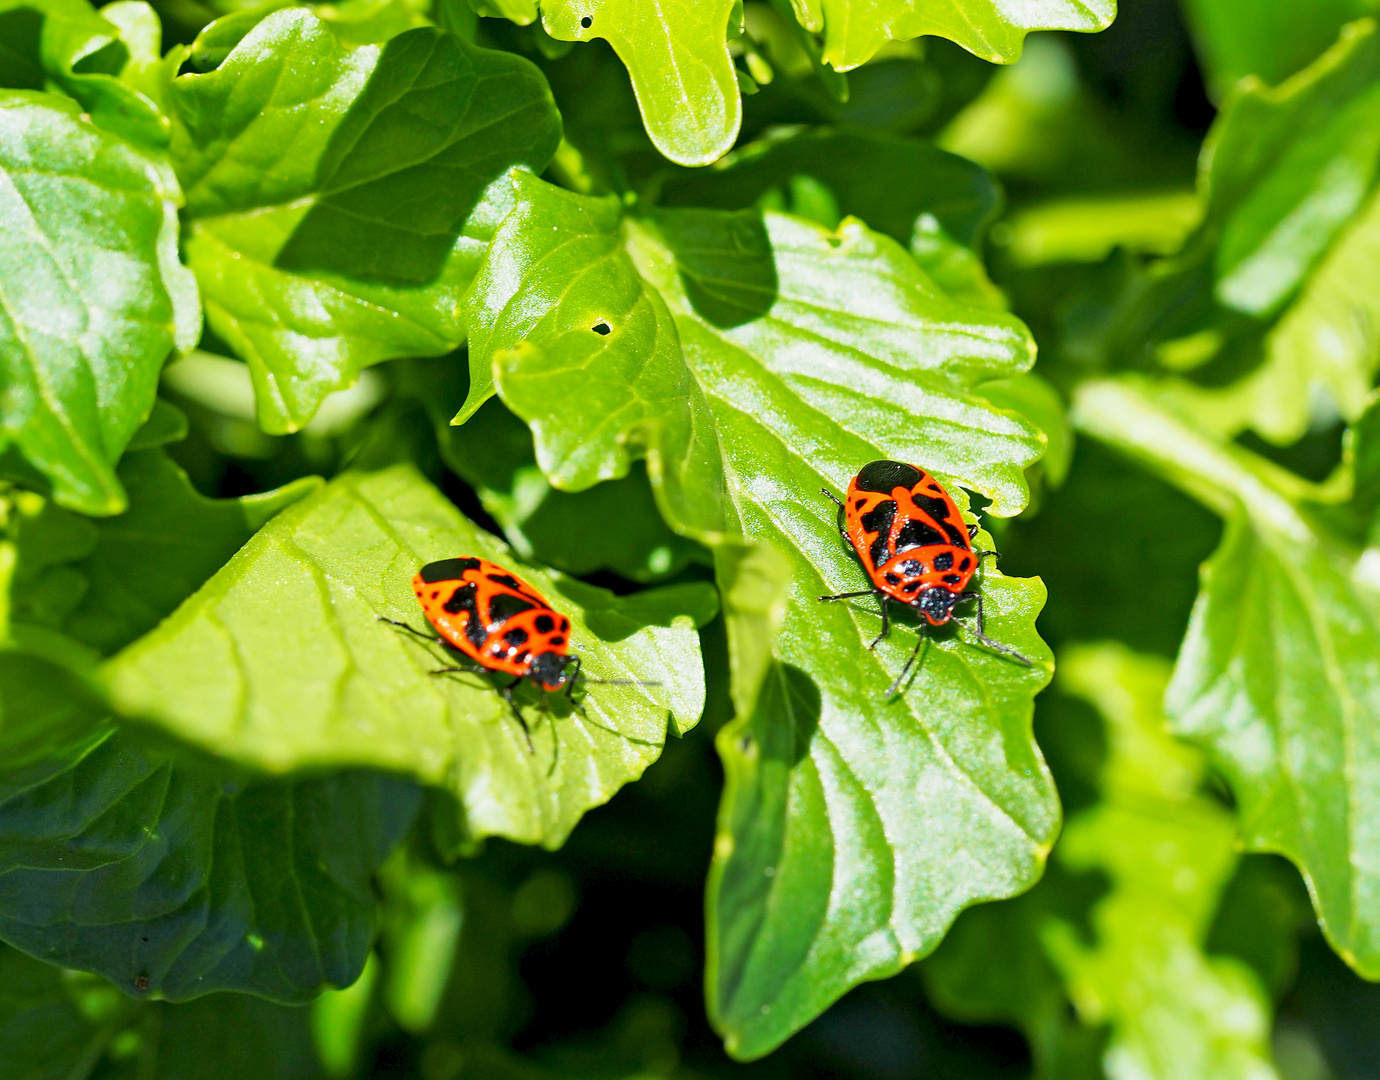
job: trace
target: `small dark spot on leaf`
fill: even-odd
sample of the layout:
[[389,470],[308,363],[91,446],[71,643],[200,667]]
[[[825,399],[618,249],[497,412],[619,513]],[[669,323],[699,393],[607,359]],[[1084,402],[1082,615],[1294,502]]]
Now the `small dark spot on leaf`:
[[133,980],[133,985],[136,990],[142,992],[147,990],[149,986],[149,979],[145,974],[139,974]]
[[607,322],[601,321],[593,326],[591,329],[596,333],[602,336],[608,336],[611,332],[611,328]]
[[588,29],[592,24],[592,17],[586,16],[580,20],[582,27]]

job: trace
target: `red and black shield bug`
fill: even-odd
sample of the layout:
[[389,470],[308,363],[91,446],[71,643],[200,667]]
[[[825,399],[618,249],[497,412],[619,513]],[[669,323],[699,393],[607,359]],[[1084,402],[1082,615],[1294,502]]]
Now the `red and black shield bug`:
[[[500,690],[532,747],[529,728],[511,694],[524,678],[550,693],[563,689],[576,709],[573,695],[583,660],[569,652],[570,619],[554,610],[537,590],[499,565],[478,557],[471,556],[434,561],[423,566],[411,581],[426,618],[438,636],[434,638],[400,621],[379,617],[429,643],[442,645],[447,651],[473,663],[453,664],[434,670],[432,674],[497,672],[514,676],[512,683]],[[608,685],[655,685],[622,680],[585,680]]]
[[[978,527],[966,525],[956,504],[933,477],[917,466],[881,459],[865,465],[850,482],[843,502],[826,489],[820,490],[839,506],[839,531],[860,559],[873,588],[818,598],[827,602],[875,594],[881,602],[882,629],[869,647],[873,647],[889,633],[889,605],[894,599],[915,609],[929,625],[938,626],[951,621],[956,604],[970,600],[977,601],[975,637],[986,646],[1033,667],[1032,662],[1017,651],[985,636],[981,593],[965,590],[984,558],[998,553],[974,549],[971,541]],[[888,692],[888,697],[898,690],[919,653],[924,638],[923,629],[912,654]]]

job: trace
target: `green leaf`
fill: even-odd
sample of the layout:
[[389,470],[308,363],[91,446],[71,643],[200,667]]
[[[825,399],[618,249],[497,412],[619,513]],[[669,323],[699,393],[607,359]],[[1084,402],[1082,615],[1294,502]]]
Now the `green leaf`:
[[1070,820],[1056,852],[1062,864],[1073,870],[1102,870],[1111,878],[1111,892],[1092,909],[1095,944],[1087,946],[1071,924],[1056,924],[1045,930],[1047,951],[1065,978],[1072,999],[1086,1023],[1110,1022],[1112,1033],[1103,1061],[1108,1075],[1190,1080],[1206,1076],[1252,1080],[1271,1076],[1268,1003],[1252,972],[1234,959],[1206,956],[1203,947],[1216,906],[1236,864],[1235,825],[1229,812],[1194,792],[1203,770],[1200,756],[1168,737],[1159,704],[1170,671],[1167,662],[1134,656],[1117,645],[1079,649],[1060,657],[1060,683],[1067,691],[1092,701],[1108,721],[1111,750],[1103,778],[1105,802]]
[[1380,161],[1380,39],[1373,21],[1363,20],[1346,27],[1336,45],[1310,67],[1274,89],[1255,79],[1245,79],[1225,102],[1203,149],[1200,182],[1207,208],[1204,227],[1218,236],[1214,260],[1217,299],[1228,308],[1255,316],[1271,315],[1287,300],[1363,202],[1373,184]]
[[[446,353],[466,336],[461,302],[492,226],[504,209],[484,200],[490,184],[514,166],[542,169],[559,140],[559,120],[544,81],[531,63],[511,54],[480,49],[435,28],[411,30],[381,45],[347,50],[321,20],[302,8],[273,12],[244,37],[215,72],[182,76],[173,83],[173,160],[187,192],[185,252],[203,290],[209,324],[252,368],[261,425],[270,432],[294,431],[309,420],[327,394],[350,385],[364,366],[395,357]],[[496,187],[502,200],[509,189],[506,180]]]
[[1019,58],[1026,33],[1042,30],[1100,31],[1110,25],[1116,14],[1116,0],[935,0],[925,3],[903,0],[792,0],[798,19],[807,29],[824,34],[824,60],[840,72],[866,64],[886,42],[930,35],[948,38],[981,58],[1000,63],[1012,63]]
[[11,626],[10,639],[0,651],[0,768],[9,769],[33,765],[88,741],[108,710],[93,671],[95,658],[61,635],[31,627]]
[[[1204,771],[1203,755],[1168,736],[1160,703],[1169,674],[1169,664],[1110,644],[1078,647],[1059,654],[1059,688],[1094,705],[1106,722],[1108,752],[1098,780],[1103,800],[1073,817],[1055,849],[1056,871],[1024,898],[969,913],[924,970],[945,1010],[968,1019],[1009,1019],[1018,1022],[1031,1041],[1039,1077],[1065,1077],[1096,1043],[1065,1018],[1069,1000],[1085,1026],[1110,1026],[1102,1061],[1106,1076],[1172,1080],[1206,1077],[1271,1078],[1268,1006],[1258,982],[1238,960],[1207,956],[1203,945],[1236,859],[1234,822],[1225,809],[1196,793]],[[1091,904],[1090,871],[1105,873],[1110,888]]]
[[6,181],[0,198],[0,385],[0,447],[9,442],[47,480],[56,502],[88,515],[120,513],[127,501],[112,467],[153,406],[159,369],[174,347],[189,347],[187,309],[195,310],[195,289],[176,257],[178,186],[165,167],[82,117],[80,106],[62,97],[25,91],[0,91],[0,170]]
[[1250,850],[1277,852],[1296,862],[1308,883],[1324,930],[1336,950],[1363,975],[1380,978],[1380,922],[1367,898],[1377,886],[1376,872],[1366,857],[1380,822],[1380,792],[1369,778],[1379,752],[1366,718],[1380,697],[1380,596],[1373,568],[1380,557],[1373,547],[1357,548],[1336,528],[1326,528],[1304,510],[1304,499],[1317,490],[1245,451],[1222,444],[1176,418],[1131,383],[1086,383],[1075,400],[1075,425],[1150,466],[1228,520],[1226,537],[1204,572],[1203,584],[1168,694],[1167,707],[1175,732],[1206,747],[1236,794],[1243,843]]
[[1311,62],[1334,42],[1342,24],[1375,12],[1371,0],[1310,0],[1306,4],[1289,0],[1272,0],[1244,5],[1230,0],[1186,0],[1183,6],[1192,30],[1197,50],[1207,70],[1214,100],[1220,100],[1240,78],[1254,74],[1269,84],[1277,84]]
[[31,958],[5,946],[0,949],[0,1071],[10,1080],[54,1080],[59,1077],[84,1080],[104,1055],[114,1037],[127,1026],[139,1007],[118,993],[113,986],[93,979],[75,980],[70,973]]
[[693,727],[703,707],[703,677],[693,625],[714,615],[713,594],[703,586],[687,585],[623,598],[532,567],[513,566],[573,621],[571,640],[593,678],[650,680],[647,686],[591,686],[578,713],[554,697],[543,714],[527,707],[534,751],[492,682],[475,676],[434,677],[430,672],[449,663],[446,655],[379,621],[380,616],[424,625],[410,580],[424,562],[473,553],[513,567],[505,546],[473,526],[409,466],[371,474],[346,474],[276,517],[170,619],[108,663],[105,676],[116,705],[125,715],[150,719],[197,746],[274,771],[306,767],[359,765],[403,771],[451,790],[460,801],[469,837],[498,836],[557,847],[586,810],[603,802],[657,758],[666,735]]
[[[837,537],[834,507],[815,491],[841,490],[862,463],[886,456],[923,463],[951,486],[984,492],[1000,515],[1015,513],[1027,497],[1021,468],[1038,457],[1043,439],[1025,422],[980,400],[973,384],[1018,373],[1032,360],[1026,329],[1006,314],[963,307],[941,294],[898,244],[849,219],[835,233],[780,214],[667,210],[648,220],[619,220],[616,206],[524,179],[472,295],[471,402],[490,368],[506,404],[533,425],[538,462],[557,485],[578,489],[624,470],[637,448],[647,447],[650,474],[672,522],[696,533],[725,513],[729,531],[774,548],[793,581],[785,626],[745,737],[725,743],[727,773],[740,777],[720,815],[735,827],[718,840],[710,923],[719,927],[708,977],[710,1008],[732,1054],[745,1058],[764,1055],[860,980],[888,976],[934,947],[960,907],[1024,889],[1037,875],[1058,819],[1053,790],[1029,735],[1030,700],[1046,679],[945,631],[929,643],[907,692],[889,702],[884,695],[915,640],[907,629],[869,653],[879,620],[867,604],[820,607],[815,597],[862,586],[860,566]],[[991,634],[1038,658],[1047,655],[1032,627],[1044,590],[989,570],[983,584]],[[727,500],[721,510],[708,483],[717,472],[725,478]],[[955,849],[983,854],[959,867],[949,856]],[[849,881],[848,903],[838,903],[837,881]]]
[[648,134],[664,156],[681,165],[707,165],[731,149],[740,128],[742,112],[737,79],[727,43],[728,22],[736,0],[547,0],[542,5],[542,23],[548,35],[561,41],[588,41],[597,37],[608,41],[628,70]]
[[46,89],[45,78],[78,101],[98,126],[151,148],[166,147],[169,135],[169,121],[159,110],[155,100],[120,78],[132,58],[123,27],[102,17],[86,0],[0,0],[0,81],[0,86],[38,90]]
[[[577,576],[607,569],[638,582],[653,582],[675,574],[693,562],[708,562],[707,552],[700,545],[673,532],[664,522],[642,463],[634,463],[628,475],[577,493],[555,490],[536,464],[532,437],[527,427],[496,399],[491,399],[461,428],[449,423],[466,399],[469,379],[465,370],[453,357],[400,362],[393,370],[397,392],[419,400],[435,432],[441,458],[447,466],[475,489],[485,510],[502,526],[507,541],[522,558],[538,561]],[[399,424],[410,432],[417,417],[402,417]]]
[[239,499],[209,500],[195,491],[183,471],[158,450],[127,454],[117,473],[129,494],[130,507],[123,515],[92,523],[51,504],[34,516],[22,519],[18,535],[19,562],[13,600],[14,618],[56,628],[107,656],[153,628],[223,565],[267,520],[321,485],[318,478],[303,478],[275,491]]
[[380,774],[349,772],[298,781],[258,781],[221,762],[198,759],[122,733],[109,731],[82,750],[0,777],[0,938],[49,962],[102,974],[132,996],[156,995],[179,1001],[220,989],[244,990],[285,1002],[307,1001],[327,985],[347,985],[358,976],[374,932],[371,875],[409,825],[419,801],[416,786]]
[[740,148],[713,170],[688,172],[671,177],[662,187],[659,201],[666,205],[742,209],[757,205],[804,176],[823,186],[834,199],[838,215],[853,215],[904,245],[911,245],[921,215],[929,214],[950,237],[969,247],[975,247],[1000,206],[1001,194],[996,182],[978,165],[918,139],[869,132],[812,128],[786,138],[769,139]]

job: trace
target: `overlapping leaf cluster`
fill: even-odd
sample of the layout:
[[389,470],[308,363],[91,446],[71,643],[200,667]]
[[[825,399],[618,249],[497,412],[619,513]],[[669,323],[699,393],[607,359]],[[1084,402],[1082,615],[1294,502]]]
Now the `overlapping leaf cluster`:
[[[781,1048],[788,1070],[822,1051],[842,995],[920,961],[928,1011],[1020,1029],[1039,1077],[1292,1076],[1321,1053],[1315,1028],[1270,1025],[1291,980],[1302,901],[1281,855],[1298,868],[1326,941],[1361,976],[1380,977],[1376,850],[1380,742],[1380,408],[1373,393],[1380,37],[1363,0],[1271,5],[1265,15],[1219,0],[1182,3],[1217,114],[1201,147],[1142,97],[1114,110],[1081,80],[1071,40],[1030,30],[1101,31],[1116,13],[1108,2],[350,0],[336,5],[0,0],[0,1060],[5,1076],[366,1076],[378,1047],[408,1046],[420,1075],[687,1075],[679,1027],[702,1011],[730,1057],[696,1062],[714,1075]],[[876,605],[816,599],[866,586],[825,496],[881,456],[924,464],[1007,558],[980,576],[987,633],[1033,659],[1031,667],[977,645],[964,617],[924,638],[901,694],[885,696],[923,629],[903,616],[879,645]],[[495,677],[441,673],[451,654],[392,623],[421,624],[410,581],[419,564],[462,553],[510,565],[569,616],[586,678],[571,697],[518,688],[515,719]],[[603,964],[645,987],[573,1040],[537,973],[548,956],[588,956],[596,906],[657,883],[691,901],[683,926],[654,921]],[[1195,563],[1217,539],[1223,530],[1189,617]]]

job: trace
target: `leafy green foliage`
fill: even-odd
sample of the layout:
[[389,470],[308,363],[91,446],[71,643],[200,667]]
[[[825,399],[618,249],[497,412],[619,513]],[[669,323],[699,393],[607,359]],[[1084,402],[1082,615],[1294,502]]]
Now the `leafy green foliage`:
[[[1038,1080],[1218,1077],[1359,1080],[1369,1063],[1377,959],[1373,871],[1380,439],[1374,297],[1380,59],[1374,0],[1144,0],[1105,35],[1038,34],[1016,61],[1031,28],[1098,29],[1113,16],[1111,0],[713,0],[362,0],[289,6],[221,0],[0,0],[0,308],[0,1052],[0,1073],[25,1077],[704,1077],[774,1075],[999,1077],[1026,1073],[1017,1047],[974,1022],[1017,1027]],[[989,635],[1035,660],[1028,668],[975,639],[971,600],[941,629],[901,612],[885,640],[873,598],[817,599],[867,585],[830,502],[865,461],[886,456],[927,466],[958,500],[988,558],[976,580]],[[574,619],[583,672],[571,699],[504,675],[446,671],[458,657],[430,638],[409,582],[420,563],[473,551],[512,567]]]
[[825,40],[823,58],[837,70],[846,71],[868,61],[888,39],[904,39],[925,35],[945,36],[987,60],[1009,64],[1019,57],[1024,36],[1031,31],[1058,29],[1096,32],[1108,26],[1116,13],[1116,0],[1056,0],[1052,3],[1037,3],[1030,0],[949,0],[921,6],[902,0],[883,0],[869,5],[859,0],[791,0],[803,25],[817,32],[823,30]]
[[188,348],[195,336],[195,290],[176,255],[178,187],[170,172],[138,149],[82,118],[80,106],[61,96],[22,91],[0,91],[0,172],[5,177],[0,218],[0,364],[0,445],[10,447],[3,460],[11,472],[16,454],[41,474],[57,502],[85,514],[108,515],[123,510],[126,496],[114,474],[114,464],[153,406],[159,369],[176,344]]
[[[1209,926],[1236,860],[1234,826],[1227,811],[1196,792],[1205,766],[1200,755],[1167,736],[1159,704],[1169,673],[1168,664],[1111,645],[1085,646],[1061,656],[1059,682],[1064,691],[1093,702],[1107,725],[1108,753],[1096,777],[1102,799],[1070,820],[1054,852],[1065,873],[1052,875],[1020,900],[973,911],[923,970],[946,1008],[972,1019],[1012,1019],[1029,1034],[1040,1076],[1095,1075],[1089,1056],[1099,1043],[1063,1018],[1070,1000],[1085,1025],[1111,1027],[1101,1058],[1107,1077],[1270,1077],[1267,1014],[1260,985],[1239,961],[1203,954]],[[1106,874],[1108,890],[1096,900],[1076,876],[1094,871]],[[996,963],[996,942],[1018,947],[1014,980],[1008,979],[1010,959]]]
[[19,555],[12,595],[12,616],[15,620],[62,630],[80,642],[108,656],[151,629],[227,561],[269,518],[321,485],[317,478],[304,478],[277,491],[235,500],[208,500],[193,490],[184,473],[157,449],[127,454],[117,473],[130,498],[130,508],[120,516],[94,523],[49,503],[20,518],[16,539]]
[[[47,78],[82,104],[97,125],[149,147],[166,146],[170,126],[151,97],[121,77],[129,67],[144,60],[136,29],[140,16],[131,10],[137,6],[128,2],[113,9],[114,22],[98,14],[85,0],[6,0],[0,7],[0,38],[7,42],[0,57],[0,86],[43,90]],[[154,15],[153,60],[157,59],[157,19]]]
[[3,776],[0,789],[0,937],[43,960],[101,973],[130,995],[186,999],[227,987],[293,1003],[308,1000],[328,984],[346,985],[357,978],[372,936],[374,902],[368,878],[408,825],[417,805],[417,789],[404,781],[365,772],[294,781],[259,782],[221,762],[204,761],[108,730],[79,750]]
[[1369,905],[1360,900],[1373,886],[1365,858],[1368,822],[1375,814],[1367,764],[1372,752],[1363,715],[1376,694],[1377,597],[1368,569],[1373,556],[1335,529],[1322,529],[1305,505],[1306,484],[1240,451],[1225,447],[1164,412],[1132,387],[1103,383],[1084,387],[1074,413],[1081,428],[1140,458],[1228,518],[1227,534],[1204,574],[1204,583],[1169,692],[1168,707],[1176,732],[1208,747],[1239,799],[1242,840],[1251,849],[1284,853],[1300,867],[1316,900],[1320,921],[1338,950],[1363,973],[1377,970],[1377,932]]
[[723,155],[734,143],[741,121],[741,101],[726,38],[733,0],[600,0],[594,4],[581,0],[547,0],[541,7],[544,29],[559,41],[586,41],[596,37],[608,40],[628,69],[648,133],[659,150],[671,160],[684,165],[705,165]]
[[305,766],[362,766],[401,770],[450,789],[461,803],[461,828],[472,838],[494,835],[557,846],[587,809],[602,802],[655,759],[668,732],[681,733],[693,726],[702,708],[704,686],[693,625],[713,616],[714,600],[701,586],[685,585],[620,601],[608,593],[531,567],[519,572],[573,620],[571,642],[594,678],[643,680],[648,686],[591,686],[579,711],[553,696],[539,713],[528,696],[520,697],[533,730],[532,750],[504,700],[486,676],[430,674],[453,662],[446,653],[378,620],[382,617],[423,624],[410,581],[420,566],[433,560],[471,554],[514,565],[504,545],[474,527],[412,469],[402,466],[372,474],[345,474],[274,519],[171,618],[110,661],[105,673],[114,701],[124,715],[155,721],[186,740],[219,754],[278,772]]
[[[906,695],[887,703],[881,693],[907,655],[899,634],[875,654],[866,650],[876,622],[860,608],[819,608],[814,598],[860,584],[859,566],[837,539],[832,507],[810,497],[822,484],[839,491],[860,462],[886,456],[918,461],[993,499],[996,512],[1011,513],[1026,495],[1019,467],[1038,453],[1039,435],[1018,417],[995,410],[969,391],[973,382],[1018,371],[1029,362],[1024,329],[1004,314],[961,307],[939,292],[896,244],[849,220],[835,234],[784,215],[667,210],[643,221],[621,220],[614,205],[522,180],[516,210],[496,236],[489,262],[477,279],[470,410],[490,363],[504,401],[533,425],[539,463],[561,486],[582,487],[627,468],[630,443],[647,448],[651,475],[674,519],[702,533],[728,528],[777,551],[794,582],[775,664],[757,704],[750,734],[723,743],[730,774],[744,778],[726,794],[714,906],[720,934],[709,993],[731,1053],[750,1058],[769,1050],[854,982],[892,971],[929,950],[962,904],[1011,891],[1036,870],[1054,825],[1043,769],[1020,731],[1043,675],[944,636],[928,647]],[[990,571],[983,581],[990,626],[1000,639],[1040,655],[1029,624],[1044,598],[1037,583],[1009,581]],[[942,851],[955,843],[985,851],[990,878],[958,873],[941,889]],[[845,912],[831,905],[830,882],[842,864],[863,888]],[[982,749],[985,736],[954,738],[949,716],[1004,734],[995,754]],[[871,733],[897,722],[898,737],[883,753]],[[797,826],[787,807],[802,799],[818,809]],[[727,484],[726,511],[713,499],[711,483]]]
[[186,253],[204,293],[209,326],[252,367],[261,423],[268,432],[293,431],[308,421],[328,393],[352,384],[361,368],[388,358],[446,352],[465,337],[463,300],[488,230],[503,210],[484,199],[488,186],[512,167],[543,168],[557,142],[560,124],[544,82],[530,64],[512,55],[477,48],[432,28],[409,31],[380,46],[345,48],[321,20],[299,7],[272,13],[243,37],[214,72],[183,75],[172,83],[173,162],[188,194]]

